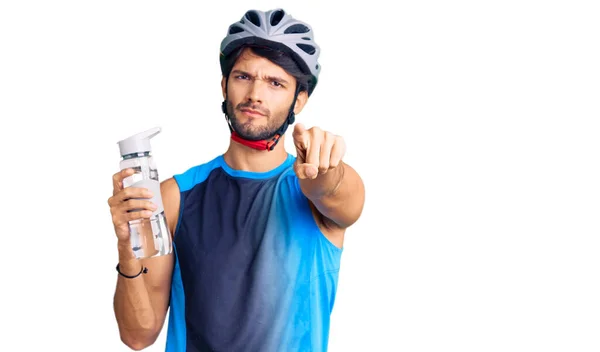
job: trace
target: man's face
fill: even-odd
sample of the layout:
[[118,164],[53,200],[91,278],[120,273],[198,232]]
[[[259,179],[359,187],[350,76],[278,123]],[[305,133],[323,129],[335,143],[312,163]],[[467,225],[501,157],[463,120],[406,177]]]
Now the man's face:
[[[273,135],[286,120],[293,100],[296,86],[295,79],[279,66],[266,59],[255,55],[249,49],[245,49],[236,62],[229,76],[227,111],[234,129],[241,137],[250,140],[263,140]],[[223,80],[222,85],[224,98],[225,96],[225,83]],[[301,106],[295,109],[297,113]]]

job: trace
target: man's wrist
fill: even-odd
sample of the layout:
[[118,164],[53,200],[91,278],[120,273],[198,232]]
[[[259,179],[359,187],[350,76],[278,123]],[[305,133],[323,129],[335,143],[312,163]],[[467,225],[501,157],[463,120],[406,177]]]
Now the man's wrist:
[[137,273],[140,269],[141,264],[137,258],[135,258],[129,241],[118,240],[118,253],[120,268],[122,272],[128,275],[132,275]]
[[335,180],[332,187],[330,187],[327,191],[324,196],[327,197],[333,196],[336,194],[340,187],[343,181],[345,173],[345,165],[341,160],[339,166],[332,170],[335,171],[334,176],[334,180]]
[[312,201],[317,201],[323,198],[334,196],[339,189],[344,177],[344,164],[340,162],[339,166],[331,170],[324,174],[318,175],[316,179],[304,179],[300,181],[301,185],[304,184],[302,188],[308,198]]
[[127,260],[119,260],[118,265],[118,270],[125,275],[129,276],[133,276],[139,273],[142,268],[142,264],[139,260],[135,259],[131,259]]

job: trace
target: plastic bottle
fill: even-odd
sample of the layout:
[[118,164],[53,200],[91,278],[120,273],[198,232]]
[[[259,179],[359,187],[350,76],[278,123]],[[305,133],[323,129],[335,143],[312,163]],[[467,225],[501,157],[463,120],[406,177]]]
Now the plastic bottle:
[[149,258],[168,254],[172,252],[172,237],[166,222],[160,189],[160,184],[156,165],[151,152],[150,139],[161,131],[160,127],[156,127],[129,137],[118,142],[122,159],[119,165],[121,170],[128,168],[134,169],[135,173],[123,180],[123,187],[139,187],[148,189],[153,195],[152,201],[157,207],[150,219],[146,218],[135,220],[129,222],[130,240],[133,252],[136,258]]

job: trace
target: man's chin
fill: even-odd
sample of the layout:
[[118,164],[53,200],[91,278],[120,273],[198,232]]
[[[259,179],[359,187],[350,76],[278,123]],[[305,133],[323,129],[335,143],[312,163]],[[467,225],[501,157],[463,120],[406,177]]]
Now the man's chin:
[[270,137],[274,134],[274,131],[256,130],[256,126],[252,126],[252,122],[247,122],[243,124],[236,123],[232,123],[234,129],[241,138],[251,141],[258,141],[266,139]]
[[246,140],[253,141],[258,141],[267,139],[271,138],[274,134],[274,132],[269,134],[263,133],[250,133],[243,131],[239,132],[237,132],[239,136]]

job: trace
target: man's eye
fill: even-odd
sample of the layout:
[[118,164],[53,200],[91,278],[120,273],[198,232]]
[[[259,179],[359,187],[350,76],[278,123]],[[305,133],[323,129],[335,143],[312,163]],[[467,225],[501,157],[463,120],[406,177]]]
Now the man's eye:
[[276,81],[272,81],[272,84],[278,87],[282,86],[281,83],[280,83]]
[[249,77],[246,75],[239,75],[237,76],[236,77],[236,78],[241,79],[246,79]]

